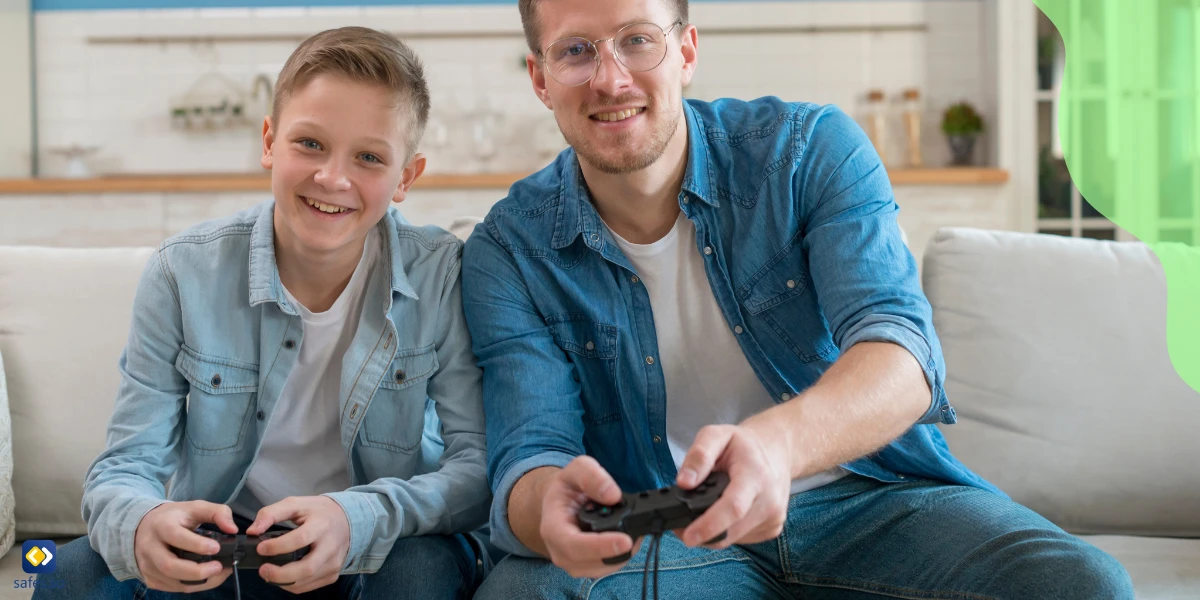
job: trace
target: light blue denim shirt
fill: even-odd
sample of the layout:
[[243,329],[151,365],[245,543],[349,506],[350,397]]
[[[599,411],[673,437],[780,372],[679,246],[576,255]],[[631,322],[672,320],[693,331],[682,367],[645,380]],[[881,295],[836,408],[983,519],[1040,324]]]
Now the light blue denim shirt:
[[[273,202],[267,202],[225,219],[200,225],[164,242],[149,260],[136,294],[130,335],[119,365],[121,381],[105,449],[87,472],[82,508],[92,544],[119,580],[140,576],[134,554],[134,534],[143,515],[168,499],[229,503],[242,488],[302,342],[302,320],[287,299],[279,277],[274,247]],[[360,323],[343,360],[340,401],[341,439],[352,488],[327,495],[343,508],[350,524],[350,547],[342,573],[378,571],[398,537],[470,531],[485,523],[491,499],[485,476],[485,440],[480,377],[461,307],[460,241],[442,229],[412,227],[393,207],[378,225],[385,248],[369,276]]]
[[[943,390],[945,366],[914,259],[902,241],[889,177],[861,128],[838,108],[766,98],[753,101],[684,102],[690,149],[678,205],[696,227],[696,251],[703,257],[712,292],[764,389],[777,404],[812,386],[841,354],[860,341],[887,341],[907,349],[918,361],[932,391],[929,409],[913,428],[880,451],[842,466],[850,471],[888,482],[914,475],[998,491],[952,457],[934,422],[956,422]],[[666,441],[666,393],[649,294],[592,205],[574,153],[568,149],[548,168],[515,184],[471,235],[464,250],[464,307],[484,376],[490,482],[496,498],[491,514],[492,542],[511,553],[534,555],[512,534],[507,513],[509,494],[520,476],[540,466],[563,466],[579,454],[594,456],[626,492],[673,484],[677,471]]]

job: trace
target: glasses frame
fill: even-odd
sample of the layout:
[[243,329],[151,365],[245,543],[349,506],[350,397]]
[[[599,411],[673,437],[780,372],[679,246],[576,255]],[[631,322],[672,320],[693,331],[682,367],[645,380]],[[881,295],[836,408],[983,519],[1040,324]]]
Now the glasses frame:
[[594,40],[588,40],[580,36],[570,36],[558,39],[545,47],[547,49],[564,40],[577,39],[587,41],[590,47],[595,50],[593,61],[594,62],[592,74],[588,78],[577,84],[567,84],[558,79],[553,73],[548,71],[548,63],[544,50],[538,50],[537,54],[544,70],[548,75],[561,85],[568,87],[579,87],[592,81],[598,72],[603,56],[599,46],[603,42],[612,42],[612,49],[610,53],[620,65],[631,72],[647,72],[656,69],[665,60],[666,50],[655,65],[647,69],[635,70],[631,68],[622,60],[615,43],[625,30],[635,26],[652,25],[660,29],[663,33],[665,41],[676,28],[684,25],[683,20],[676,20],[666,29],[651,21],[642,21],[631,23],[620,28],[613,37]]

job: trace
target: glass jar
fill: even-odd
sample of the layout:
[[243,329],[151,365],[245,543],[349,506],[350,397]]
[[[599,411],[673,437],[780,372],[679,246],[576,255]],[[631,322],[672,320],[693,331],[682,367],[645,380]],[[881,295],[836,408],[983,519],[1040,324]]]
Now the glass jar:
[[866,132],[883,163],[888,164],[886,153],[887,136],[885,95],[883,91],[878,89],[867,92],[867,125]]
[[921,132],[922,108],[920,92],[913,87],[904,91],[903,95],[904,103],[903,118],[905,127],[908,159],[908,165],[913,168],[919,168],[923,166],[923,159],[921,151]]

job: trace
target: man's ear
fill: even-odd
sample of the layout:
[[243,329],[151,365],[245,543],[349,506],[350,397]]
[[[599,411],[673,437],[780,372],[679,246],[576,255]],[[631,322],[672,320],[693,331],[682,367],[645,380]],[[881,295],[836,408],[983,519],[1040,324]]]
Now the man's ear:
[[402,178],[393,196],[393,202],[398,203],[402,202],[406,199],[408,191],[415,182],[423,173],[426,167],[426,157],[422,154],[416,153],[405,167],[402,174]]
[[275,136],[272,125],[271,116],[264,117],[262,137],[263,141],[261,164],[264,169],[271,170],[273,166],[273,144]]
[[546,78],[544,69],[542,69],[540,60],[534,54],[530,53],[526,57],[527,68],[533,89],[541,102],[549,109],[553,110],[552,102],[546,86]]
[[693,77],[698,64],[698,39],[697,28],[693,25],[688,24],[681,34],[681,47],[680,49],[683,59],[681,78],[681,82],[683,86],[687,86]]

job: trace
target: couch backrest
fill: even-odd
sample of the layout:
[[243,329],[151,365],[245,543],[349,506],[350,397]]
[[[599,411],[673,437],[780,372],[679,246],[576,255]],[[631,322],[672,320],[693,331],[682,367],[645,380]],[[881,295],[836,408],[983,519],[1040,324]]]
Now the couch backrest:
[[82,484],[87,467],[104,447],[106,427],[113,408],[119,378],[117,364],[127,338],[134,293],[152,249],[60,249],[0,246],[0,351],[4,358],[13,431],[14,482],[17,538],[86,534],[81,515]]
[[1200,536],[1200,394],[1184,383],[1170,362],[1166,341],[1166,286],[1161,264],[1145,244],[1095,241],[1044,235],[945,228],[932,239],[924,256],[923,284],[934,310],[934,323],[943,347],[947,368],[946,392],[959,417],[959,424],[941,427],[953,452],[968,466],[1025,505],[1072,532]]

